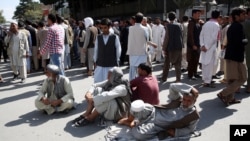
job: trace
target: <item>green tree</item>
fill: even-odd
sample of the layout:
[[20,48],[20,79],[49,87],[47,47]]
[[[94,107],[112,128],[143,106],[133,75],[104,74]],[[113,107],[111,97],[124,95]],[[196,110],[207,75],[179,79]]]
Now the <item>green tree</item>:
[[184,15],[187,9],[191,6],[193,6],[193,4],[194,4],[196,0],[173,0],[175,4],[176,4],[179,9],[179,19],[181,19]]
[[4,23],[6,21],[4,16],[3,15],[3,10],[0,10],[0,23]]
[[13,19],[22,20],[20,19],[24,20],[26,19],[38,21],[39,20],[43,17],[42,16],[41,4],[37,2],[33,2],[32,0],[20,0],[20,2],[18,6],[16,7],[16,11],[14,13]]

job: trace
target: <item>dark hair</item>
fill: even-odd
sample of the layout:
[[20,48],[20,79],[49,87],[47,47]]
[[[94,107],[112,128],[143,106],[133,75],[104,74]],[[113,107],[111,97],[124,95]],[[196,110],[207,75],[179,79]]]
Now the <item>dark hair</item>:
[[20,20],[19,22],[18,20],[18,27],[20,28],[24,28],[25,26],[24,22]]
[[189,19],[189,17],[185,15],[182,17],[182,21],[185,22],[187,22]]
[[212,10],[211,16],[214,20],[215,19],[219,18],[220,14],[220,11],[216,10],[214,10],[213,12]]
[[137,23],[141,23],[143,19],[143,17],[144,17],[142,13],[138,12],[135,16],[135,22]]
[[241,13],[245,12],[245,10],[241,8],[237,7],[235,9],[234,7],[231,13],[232,19],[234,21],[236,21],[236,17],[234,16],[240,16]]
[[44,27],[45,26],[44,22],[40,21],[39,23],[38,21],[38,27]]
[[95,25],[97,25],[101,23],[101,20],[97,19],[95,22]]
[[138,68],[139,68],[147,72],[147,74],[151,74],[152,72],[152,67],[145,63],[140,63],[142,64],[139,64]]
[[111,24],[112,24],[110,19],[106,18],[104,18],[102,19],[100,24],[103,25],[111,26]]
[[171,11],[168,15],[169,20],[172,21],[176,19],[176,15],[175,12]]
[[25,22],[27,25],[31,25],[33,23],[29,20],[25,20]]
[[63,17],[58,14],[56,14],[56,20],[58,24],[63,23],[64,19]]
[[247,15],[250,11],[250,8],[247,8],[246,11]]
[[56,23],[56,16],[52,14],[49,14],[48,17],[48,19],[52,21],[52,23]]
[[192,11],[192,15],[198,12],[201,12],[201,10],[197,9],[193,9]]

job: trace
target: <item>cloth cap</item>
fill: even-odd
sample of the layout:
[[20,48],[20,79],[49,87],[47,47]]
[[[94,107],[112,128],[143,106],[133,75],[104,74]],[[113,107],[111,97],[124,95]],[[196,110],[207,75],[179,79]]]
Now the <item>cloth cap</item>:
[[84,19],[85,27],[86,28],[90,27],[88,26],[93,26],[94,24],[94,22],[92,18],[90,17],[88,17]]
[[55,65],[51,64],[48,64],[47,67],[47,71],[48,71],[55,74],[59,74],[59,67]]
[[131,111],[136,112],[141,112],[145,107],[145,105],[143,101],[141,100],[135,100],[135,101],[131,103]]

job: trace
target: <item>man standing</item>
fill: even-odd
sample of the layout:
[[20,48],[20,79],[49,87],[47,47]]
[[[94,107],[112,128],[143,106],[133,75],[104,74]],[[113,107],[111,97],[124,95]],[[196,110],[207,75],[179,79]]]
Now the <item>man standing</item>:
[[200,35],[200,40],[201,50],[200,59],[199,61],[202,65],[202,78],[204,83],[203,84],[204,87],[216,87],[211,83],[212,81],[213,71],[216,66],[216,62],[218,63],[217,49],[218,45],[219,38],[220,26],[218,22],[218,19],[220,15],[220,12],[216,10],[213,10],[211,16],[212,18],[207,22],[206,22],[202,28]]
[[64,40],[64,30],[56,24],[56,16],[52,14],[49,14],[48,17],[48,24],[50,27],[49,26],[47,37],[44,46],[40,51],[41,56],[42,55],[46,54],[46,51],[49,50],[50,58],[50,62],[55,65],[59,67],[59,74],[61,75],[65,75],[64,72],[62,57],[63,52]]
[[246,67],[244,63],[243,65],[244,57],[245,45],[244,41],[245,37],[244,36],[243,25],[241,24],[245,19],[245,10],[241,8],[236,8],[234,9],[233,9],[231,14],[232,16],[232,23],[227,32],[227,46],[225,54],[226,66],[227,78],[228,84],[226,88],[224,89],[217,95],[222,101],[226,106],[233,104],[240,103],[241,101],[234,98],[234,95],[236,91],[240,86],[244,84],[247,79],[246,72]]
[[41,88],[40,88],[38,96],[35,101],[35,106],[36,106],[38,110],[43,110],[49,115],[50,115],[57,111],[61,112],[65,111],[66,113],[73,107],[74,103],[73,91],[71,85],[70,81],[67,77],[59,75],[59,70],[58,66],[50,64],[48,64],[46,69],[46,73],[47,77],[44,81]]
[[175,68],[176,78],[176,82],[180,82],[181,76],[181,68],[182,54],[183,42],[182,29],[180,24],[175,22],[176,16],[175,12],[170,12],[168,15],[168,17],[170,21],[170,23],[166,25],[167,30],[164,41],[163,48],[165,55],[165,59],[162,77],[162,81],[165,82],[167,79],[169,71],[170,66],[170,62]]
[[185,72],[187,71],[188,62],[187,64],[187,42],[188,26],[188,20],[189,20],[188,16],[183,16],[182,18],[183,22],[182,20],[183,24],[182,22],[183,36],[183,42],[182,57],[182,64],[181,62],[182,70],[180,71]]
[[188,78],[191,80],[196,80],[197,78],[201,78],[197,73],[197,69],[199,61],[200,51],[200,45],[199,38],[203,23],[201,22],[200,17],[201,11],[196,9],[193,9],[192,12],[192,16],[191,20],[190,20],[188,25],[187,50],[188,72]]
[[10,28],[10,32],[12,32],[8,35],[7,42],[9,44],[8,49],[8,53],[10,61],[11,66],[14,74],[14,78],[12,79],[17,80],[19,73],[21,77],[21,83],[24,83],[27,77],[26,59],[28,56],[29,51],[29,47],[27,37],[25,34],[25,33],[19,31],[17,23],[11,23]]
[[[40,51],[44,46],[46,39],[48,30],[45,26],[43,22],[39,22],[38,25],[37,40],[37,46]],[[42,55],[42,67],[44,68],[44,72],[46,72],[46,67],[49,63],[49,51],[48,49],[44,55]]]
[[163,25],[161,23],[160,17],[156,17],[155,19],[155,23],[152,27],[152,42],[156,43],[157,44],[157,48],[153,49],[154,51],[154,52],[151,59],[153,59],[150,61],[153,61],[155,59],[157,63],[160,63],[162,59],[162,47],[165,35],[165,29]]
[[247,85],[246,92],[249,93],[250,93],[250,9],[249,7],[246,11],[247,16],[247,20],[245,21],[244,26],[245,35],[248,41],[248,43],[245,48],[246,64],[248,69],[247,70],[248,77],[247,80]]
[[141,25],[142,20],[143,18],[143,14],[141,13],[137,13],[135,17],[135,21],[136,21],[135,25],[129,27],[128,47],[127,53],[129,56],[130,67],[129,74],[129,80],[131,80],[135,78],[137,74],[137,68],[139,64],[148,62],[147,61],[147,42],[149,37],[148,34],[147,28]]
[[103,18],[101,22],[101,28],[102,32],[101,34],[97,36],[97,38],[95,42],[94,53],[94,62],[96,63],[96,67],[94,75],[94,83],[101,82],[107,79],[107,76],[110,69],[114,67],[119,65],[119,61],[121,52],[121,47],[120,43],[119,38],[118,36],[112,33],[110,33],[109,29],[111,28],[111,24],[112,24],[110,20],[106,18]]
[[96,37],[98,34],[98,29],[94,26],[94,22],[92,18],[90,17],[88,17],[84,19],[84,21],[86,29],[85,39],[84,41],[83,52],[85,52],[87,56],[87,64],[88,76],[92,76],[93,74],[94,66],[94,62],[93,58],[94,54],[94,49]]
[[30,20],[26,20],[25,23],[26,23],[26,27],[25,28],[30,32],[31,40],[31,44],[30,49],[32,52],[32,60],[34,67],[35,71],[38,71],[39,67],[38,58],[37,53],[38,55],[38,51],[36,38],[37,30],[33,27],[31,26],[32,22]]

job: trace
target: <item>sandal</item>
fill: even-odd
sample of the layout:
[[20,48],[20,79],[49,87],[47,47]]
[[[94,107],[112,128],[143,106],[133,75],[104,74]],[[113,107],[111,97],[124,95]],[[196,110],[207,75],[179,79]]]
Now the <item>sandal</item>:
[[205,87],[215,88],[215,85],[211,83],[210,84],[208,83],[204,83],[202,84],[204,88]]
[[86,125],[90,123],[89,119],[88,121],[84,116],[83,118],[75,122],[75,126],[77,127],[81,127]]
[[229,105],[241,103],[241,100],[238,100],[234,98],[234,99],[227,103],[231,104]]
[[71,122],[74,123],[75,123],[80,120],[84,118],[83,114],[82,116],[81,114],[80,116],[76,118]]
[[221,93],[220,93],[216,95],[218,96],[218,98],[227,106],[229,106],[229,102],[228,102],[226,97],[224,95],[223,97]]

